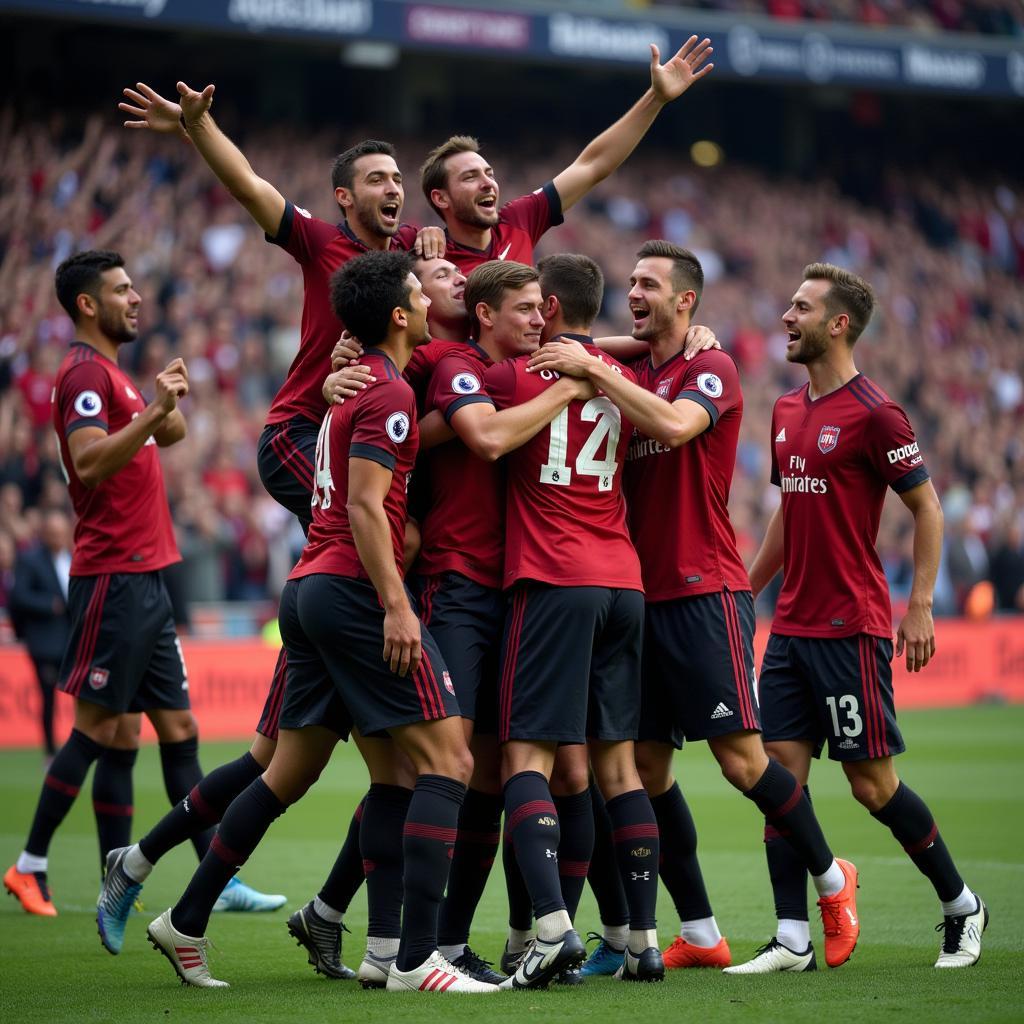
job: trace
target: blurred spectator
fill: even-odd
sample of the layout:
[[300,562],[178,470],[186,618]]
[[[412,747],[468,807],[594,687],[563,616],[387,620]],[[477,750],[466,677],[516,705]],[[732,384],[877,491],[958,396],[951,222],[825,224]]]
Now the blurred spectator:
[[1019,514],[1008,517],[998,530],[991,554],[991,579],[996,592],[996,607],[1002,611],[1024,612],[1024,528]]

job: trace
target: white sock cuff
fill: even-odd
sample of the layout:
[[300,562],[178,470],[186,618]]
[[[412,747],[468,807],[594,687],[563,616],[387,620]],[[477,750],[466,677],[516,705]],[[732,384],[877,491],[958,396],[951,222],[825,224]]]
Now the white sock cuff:
[[23,874],[46,873],[48,869],[48,857],[33,855],[23,851],[18,858],[16,865],[16,870]]
[[338,924],[342,923],[343,916],[342,912],[336,910],[326,903],[317,895],[313,902],[313,909],[316,914],[326,921],[330,923]]
[[130,878],[139,883],[144,882],[152,871],[154,866],[142,853],[138,843],[131,846],[127,852],[122,863],[123,868]]

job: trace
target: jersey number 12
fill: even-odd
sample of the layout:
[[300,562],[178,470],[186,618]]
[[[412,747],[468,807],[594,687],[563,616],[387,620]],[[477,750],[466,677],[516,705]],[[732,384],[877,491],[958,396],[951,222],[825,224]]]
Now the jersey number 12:
[[[589,400],[580,411],[581,420],[595,424],[575,459],[575,472],[581,475],[598,477],[598,491],[610,491],[618,465],[615,459],[621,430],[621,415],[618,409],[608,398],[601,396]],[[572,471],[566,463],[568,442],[569,407],[566,407],[550,424],[547,462],[540,468],[540,482],[557,486],[569,486],[572,481]],[[603,443],[605,447],[602,459],[596,457]]]

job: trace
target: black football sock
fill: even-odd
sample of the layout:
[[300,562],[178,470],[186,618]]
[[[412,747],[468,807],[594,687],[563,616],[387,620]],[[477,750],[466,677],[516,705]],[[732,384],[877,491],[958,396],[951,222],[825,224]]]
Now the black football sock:
[[261,778],[256,778],[228,807],[207,851],[187,887],[171,913],[171,921],[175,929],[191,937],[202,937],[205,933],[213,906],[227,884],[252,853],[275,819],[285,812],[286,808]]
[[363,858],[360,848],[360,831],[365,802],[365,795],[357,807],[350,821],[346,837],[341,850],[318,896],[321,901],[337,912],[343,914],[347,911],[352,899],[364,880]]
[[218,823],[227,807],[264,770],[248,751],[242,756],[215,769],[201,779],[139,842],[140,852],[153,865],[169,851],[187,840],[208,831]]
[[503,797],[499,794],[489,794],[469,788],[462,806],[446,895],[441,905],[438,921],[438,946],[453,946],[468,943],[472,920],[484,890],[499,844]]
[[533,920],[533,911],[531,899],[517,861],[515,847],[508,826],[509,817],[505,816],[502,849],[502,860],[509,910],[508,920],[510,929],[526,932],[530,930]]
[[73,729],[67,741],[55,757],[46,774],[25,849],[29,855],[45,857],[53,834],[64,819],[74,802],[92,764],[101,754],[104,748],[79,730]]
[[915,865],[931,882],[940,900],[946,902],[956,899],[963,891],[964,883],[938,830],[932,814],[922,799],[901,781],[889,802],[872,816],[888,827]]
[[359,843],[366,880],[368,918],[367,935],[375,937],[398,938],[401,934],[403,890],[403,828],[406,822],[414,792],[404,787],[373,783],[366,794],[359,830]]
[[530,897],[534,915],[538,918],[566,908],[562,897],[557,862],[557,854],[560,838],[560,831],[557,812],[550,793],[547,779],[539,772],[527,771],[519,773],[508,780],[504,787],[506,830],[512,837],[517,862]]
[[591,798],[595,827],[595,841],[587,878],[596,900],[602,924],[609,927],[621,927],[627,925],[629,920],[629,911],[612,840],[612,827],[604,799],[596,782],[592,782],[589,790]]
[[651,799],[660,835],[659,874],[674,903],[680,922],[704,920],[713,916],[697,854],[697,831],[689,808],[677,782],[665,792]]
[[629,909],[631,932],[655,929],[659,855],[660,849],[658,825],[649,799],[644,789],[621,794],[608,801],[606,805],[613,829],[612,838]]
[[[176,804],[192,791],[203,777],[198,757],[198,737],[193,737],[174,743],[160,743],[159,747],[165,790],[172,806]],[[189,836],[198,857],[201,861],[209,848],[214,830],[211,828]]]
[[106,855],[110,850],[130,845],[133,814],[133,785],[132,774],[138,751],[125,749],[106,748],[97,760],[92,783],[92,797],[100,850],[101,876],[105,869]]
[[56,752],[56,747],[54,739],[55,686],[52,684],[41,686],[41,699],[42,703],[41,718],[46,754],[52,758]]
[[454,779],[436,775],[420,775],[413,792],[403,830],[404,874],[404,901],[401,937],[396,963],[399,970],[408,971],[420,966],[437,948],[437,929],[438,911],[449,875],[452,853],[456,839],[460,811],[467,787]]
[[560,831],[560,840],[558,848],[558,866],[562,895],[570,918],[574,920],[586,881],[590,859],[593,853],[595,836],[593,811],[589,789],[576,794],[554,797]]
[[759,780],[744,795],[756,805],[784,839],[791,844],[808,871],[815,876],[823,875],[833,863],[834,858],[806,793],[789,770],[773,758],[769,758],[768,766]]

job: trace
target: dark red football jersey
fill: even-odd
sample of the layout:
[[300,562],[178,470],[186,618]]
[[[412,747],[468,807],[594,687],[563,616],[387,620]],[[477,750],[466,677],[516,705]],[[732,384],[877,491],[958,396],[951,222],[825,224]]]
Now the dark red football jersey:
[[403,371],[403,376],[415,392],[421,416],[426,413],[425,404],[428,388],[435,368],[442,357],[453,352],[458,353],[464,351],[465,343],[436,338],[416,348],[409,362]]
[[[627,530],[621,473],[632,428],[608,397],[599,396],[588,401],[574,401],[531,440],[506,456],[506,544],[504,584],[505,588],[524,578],[562,586],[594,586],[642,590],[640,563]],[[558,376],[552,372],[526,373],[528,355],[494,364],[485,375],[486,388],[499,409],[522,404],[549,388]],[[635,381],[632,371],[594,349],[602,359]],[[573,334],[577,340],[593,343]]]
[[[419,559],[419,570],[428,575],[455,571],[486,587],[502,587],[505,531],[504,510],[504,474],[500,463],[482,460],[457,439],[436,447],[427,454],[425,469],[429,479],[431,504],[421,527],[422,543]],[[445,356],[438,362],[427,390],[426,411],[439,409],[448,423],[456,412],[468,404],[481,402],[493,405],[484,385],[485,372],[493,363],[488,354],[472,342]]]
[[731,357],[719,350],[709,350],[686,362],[681,352],[655,369],[647,356],[631,364],[641,386],[668,401],[687,400],[700,404],[711,416],[711,426],[700,435],[675,450],[634,430],[624,475],[630,531],[641,562],[646,599],[650,602],[730,590],[750,590],[750,583],[738,551],[727,508],[742,415],[743,399],[737,369]]
[[[325,407],[322,391],[324,381],[330,372],[330,356],[344,326],[334,314],[329,299],[329,281],[334,272],[351,258],[369,250],[344,222],[334,225],[311,216],[307,211],[286,201],[285,211],[276,237],[266,236],[267,240],[283,248],[301,265],[304,283],[304,299],[299,347],[284,383],[272,402],[267,419],[268,424],[283,422],[299,415],[318,423],[323,419]],[[393,248],[406,249],[418,233],[414,227],[408,227],[391,241]]]
[[59,455],[76,515],[71,575],[77,576],[154,571],[181,560],[175,540],[156,441],[151,437],[125,466],[95,488],[87,489],[75,473],[68,444],[69,434],[82,427],[99,427],[111,435],[123,429],[147,407],[135,384],[117,365],[86,344],[75,341],[63,361],[56,377],[53,398],[53,422],[59,443]]
[[306,546],[289,577],[293,579],[317,573],[369,579],[358,555],[347,512],[349,459],[355,457],[371,460],[393,470],[391,485],[384,502],[398,571],[403,574],[404,533],[407,516],[406,491],[418,448],[418,433],[414,395],[390,359],[382,351],[370,348],[364,353],[363,362],[370,367],[377,380],[341,406],[333,406],[325,416],[317,442],[314,487],[312,501],[312,520]]
[[[553,183],[549,181],[540,189],[504,204],[500,209],[498,222],[491,230],[491,241],[488,249],[480,250],[456,242],[448,237],[445,257],[459,268],[461,273],[468,276],[480,264],[493,260],[508,260],[530,265],[534,264],[534,247],[546,231],[563,222],[560,198]],[[411,248],[415,240],[415,230],[404,229],[400,234],[402,248]]]
[[784,636],[841,637],[862,633],[884,637],[893,636],[888,586],[875,545],[887,485],[900,494],[930,478],[906,414],[872,381],[860,373],[839,389],[812,402],[807,384],[778,398],[772,416],[772,482],[781,487],[785,550],[782,585],[771,630]]

